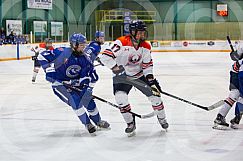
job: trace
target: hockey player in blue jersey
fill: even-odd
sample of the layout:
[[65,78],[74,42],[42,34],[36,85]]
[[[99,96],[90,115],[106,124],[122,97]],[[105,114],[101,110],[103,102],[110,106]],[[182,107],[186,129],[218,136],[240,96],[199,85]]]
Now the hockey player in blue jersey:
[[102,64],[99,59],[98,54],[100,53],[101,49],[101,45],[103,45],[105,40],[105,36],[104,32],[100,31],[96,31],[95,36],[95,40],[90,42],[90,44],[86,47],[84,52],[88,55],[89,55],[90,59],[91,59],[92,63],[96,60],[97,61],[101,64]]
[[[96,81],[98,80],[98,76],[88,56],[85,54],[83,52],[86,45],[86,38],[81,34],[73,34],[70,39],[71,48],[65,48],[63,52],[57,49],[50,51],[45,51],[40,54],[38,58],[40,62],[46,73],[46,79],[52,83],[52,87],[55,94],[63,101],[73,108],[74,111],[77,115],[80,120],[85,126],[90,133],[94,133],[96,131],[96,127],[92,124],[91,119],[95,124],[97,126],[103,128],[109,128],[110,125],[107,121],[101,120],[100,114],[92,97],[92,90]],[[73,86],[82,90],[81,91],[73,90],[74,89],[69,86]]]

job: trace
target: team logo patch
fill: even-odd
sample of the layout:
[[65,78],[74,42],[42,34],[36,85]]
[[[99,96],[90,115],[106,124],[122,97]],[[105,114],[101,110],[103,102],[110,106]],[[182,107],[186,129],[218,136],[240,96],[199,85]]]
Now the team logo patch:
[[131,65],[135,65],[139,64],[140,60],[141,60],[142,56],[141,54],[135,54],[137,55],[132,54],[130,56],[129,54],[128,60],[128,64]]
[[78,76],[81,69],[82,68],[78,65],[72,65],[68,67],[66,71],[66,75],[71,78],[74,78]]

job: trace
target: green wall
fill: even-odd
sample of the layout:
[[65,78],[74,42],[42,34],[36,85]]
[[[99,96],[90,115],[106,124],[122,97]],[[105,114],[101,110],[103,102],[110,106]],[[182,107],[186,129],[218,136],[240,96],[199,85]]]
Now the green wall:
[[[148,23],[149,39],[164,40],[201,39],[225,39],[226,34],[230,34],[233,39],[242,39],[243,35],[241,31],[243,19],[243,0],[162,0],[134,0],[136,1],[128,0],[53,0],[53,10],[28,9],[26,8],[27,0],[0,0],[0,18],[3,27],[6,27],[6,20],[13,19],[23,20],[23,34],[29,34],[33,29],[33,20],[41,20],[48,21],[48,35],[50,35],[50,21],[60,21],[64,22],[64,35],[63,39],[67,40],[69,36],[67,35],[76,32],[80,32],[85,33],[88,39],[89,40],[93,38],[93,34],[97,28],[101,27],[97,25],[95,14],[95,10],[111,10],[120,8],[124,8],[133,11],[156,11],[155,23]],[[120,36],[122,23],[119,23],[106,23],[100,28],[105,29],[108,40],[111,40],[111,27],[113,27],[115,37]],[[219,3],[228,3],[229,16],[224,18],[217,15],[216,12],[216,5]],[[61,38],[57,38],[57,41],[61,41]]]

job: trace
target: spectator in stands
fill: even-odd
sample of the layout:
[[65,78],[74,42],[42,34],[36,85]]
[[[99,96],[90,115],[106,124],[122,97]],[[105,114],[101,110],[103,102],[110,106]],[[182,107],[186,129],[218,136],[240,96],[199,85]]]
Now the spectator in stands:
[[6,32],[3,27],[1,27],[0,34],[1,38],[4,34],[4,37],[6,37]]
[[8,37],[8,43],[11,44],[15,44],[15,35],[13,31],[14,30],[12,30]]
[[0,45],[5,44],[6,40],[6,33],[3,27],[0,29]]

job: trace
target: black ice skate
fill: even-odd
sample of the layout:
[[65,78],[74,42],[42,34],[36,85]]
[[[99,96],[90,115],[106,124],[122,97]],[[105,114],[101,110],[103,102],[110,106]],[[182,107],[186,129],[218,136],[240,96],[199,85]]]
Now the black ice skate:
[[135,131],[136,127],[135,123],[135,119],[133,122],[127,124],[127,128],[125,129],[125,133],[127,133],[128,137],[134,136],[136,134]]
[[237,115],[230,121],[231,125],[230,127],[234,129],[238,129],[239,127],[239,125],[242,115]]
[[157,116],[159,123],[164,130],[165,128],[166,132],[169,126],[169,124],[168,124],[166,119],[164,118],[160,118]]
[[32,77],[32,82],[34,83],[36,79],[35,77]]
[[225,117],[220,114],[219,113],[214,121],[214,126],[211,128],[221,130],[226,130],[229,126],[230,125],[226,122]]
[[107,121],[101,120],[96,124],[97,126],[97,127],[105,129],[110,129],[110,125]]
[[91,134],[95,134],[96,130],[95,126],[94,125],[90,123],[91,124],[87,124],[86,127],[89,133]]

